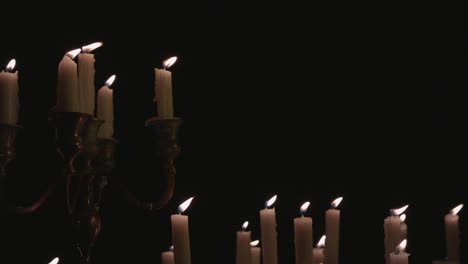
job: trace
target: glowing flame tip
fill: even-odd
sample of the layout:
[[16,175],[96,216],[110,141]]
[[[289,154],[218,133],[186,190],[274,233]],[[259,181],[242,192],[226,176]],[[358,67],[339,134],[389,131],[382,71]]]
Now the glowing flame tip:
[[258,245],[259,244],[259,240],[255,240],[249,243],[251,244],[249,245],[253,246],[253,247]]
[[245,221],[242,226],[242,230],[245,231],[247,228],[249,224],[249,222],[247,221]]
[[105,83],[106,86],[109,87],[112,85],[116,78],[116,75],[115,74],[110,77],[108,79]]
[[170,67],[177,61],[177,57],[175,56],[173,57],[172,57],[163,61],[163,66],[165,69]]
[[400,252],[403,252],[405,249],[407,245],[407,239],[405,239],[397,246],[397,250]]
[[277,195],[275,195],[267,201],[266,202],[265,204],[267,208],[273,205],[275,202],[277,198]]
[[406,213],[405,215],[404,213],[400,215],[400,220],[402,223],[405,222],[407,215],[406,217]]
[[71,58],[72,59],[73,59],[81,52],[81,48],[77,48],[79,49],[75,49],[67,52],[66,55],[67,56]]
[[300,213],[303,215],[307,210],[310,204],[310,202],[306,201],[308,202],[306,202],[303,204],[302,205],[300,208]]
[[97,42],[90,44],[82,47],[83,52],[88,53],[89,53],[98,48],[102,46],[103,44],[103,42]]
[[179,213],[182,213],[188,208],[194,197],[192,197],[186,200],[186,201],[179,205],[178,210]]
[[337,208],[342,201],[343,199],[343,197],[339,197],[337,198],[331,203],[331,207],[333,208]]
[[6,68],[7,71],[11,71],[15,68],[16,64],[16,60],[15,59],[11,59],[7,65]]
[[453,215],[457,215],[462,208],[463,208],[464,204],[461,204],[457,206],[450,211],[451,214]]
[[174,246],[172,244],[169,248],[170,251],[173,251],[174,250]]
[[322,235],[322,236],[317,244],[318,249],[319,248],[323,248],[325,247],[326,239],[326,235]]
[[397,209],[392,209],[392,215],[397,216],[401,215],[402,213],[406,211],[406,210],[409,206],[410,205],[406,205],[402,207]]
[[59,258],[57,257],[53,259],[49,264],[57,264],[59,262]]

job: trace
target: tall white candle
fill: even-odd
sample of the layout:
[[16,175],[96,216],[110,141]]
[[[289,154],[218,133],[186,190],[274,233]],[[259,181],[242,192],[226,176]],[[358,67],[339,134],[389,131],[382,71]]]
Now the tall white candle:
[[155,69],[155,99],[157,106],[157,114],[158,118],[163,119],[168,119],[174,117],[173,110],[172,82],[172,77],[171,72],[166,69],[173,65],[176,61],[178,57],[171,57],[163,62],[163,69]]
[[332,208],[326,211],[326,233],[327,241],[325,247],[325,263],[330,264],[339,264],[339,245],[340,223],[340,210],[336,209],[343,199],[343,197],[339,197],[332,202],[331,205]]
[[105,85],[100,88],[98,92],[97,115],[98,119],[104,120],[104,122],[101,126],[98,132],[98,138],[112,138],[114,130],[114,126],[113,122],[114,118],[113,101],[113,90],[109,88],[113,83],[116,77],[117,76],[113,75],[105,82]]
[[261,249],[259,246],[258,248],[259,240],[256,240],[251,242],[251,264],[261,264]]
[[174,264],[174,259],[173,246],[171,246],[169,250],[169,251],[162,252],[161,257],[161,263],[164,264]]
[[18,93],[19,88],[18,81],[18,71],[13,72],[14,68],[16,64],[16,60],[12,59],[7,65],[5,70],[0,73],[0,123],[5,124],[14,125],[18,123],[19,101],[19,97]]
[[384,233],[385,255],[386,263],[389,264],[390,262],[390,255],[395,249],[402,240],[401,221],[399,216],[408,208],[408,204],[398,209],[394,209],[390,210],[392,214],[384,220]]
[[247,221],[242,225],[242,229],[241,231],[237,231],[236,264],[250,264],[251,262],[251,232],[246,230],[248,226],[248,221]]
[[446,215],[444,220],[445,222],[446,241],[447,253],[447,257],[449,261],[460,262],[460,239],[459,222],[459,218],[458,213],[463,207],[463,203],[454,208]]
[[263,264],[278,264],[277,251],[277,240],[276,221],[275,208],[269,209],[268,207],[272,206],[276,200],[277,196],[275,195],[265,203],[266,207],[267,208],[260,210],[261,234],[262,250]]
[[97,42],[82,47],[83,53],[78,54],[78,73],[79,89],[80,111],[81,112],[92,115],[94,116],[95,98],[95,86],[94,82],[95,70],[94,61],[95,63],[94,55],[90,53],[95,49],[102,46],[104,44],[101,42]]
[[315,248],[313,248],[313,264],[319,264],[324,263],[324,249],[326,242],[326,235],[323,235],[320,239]]
[[396,248],[395,252],[391,253],[390,256],[390,264],[408,264],[408,260],[409,254],[405,252],[404,253],[405,246],[406,248],[407,241],[405,238]]
[[180,205],[178,208],[178,214],[171,215],[172,233],[174,256],[175,264],[190,264],[191,262],[190,245],[188,216],[182,214],[188,207],[193,199],[193,196]]
[[301,216],[294,219],[294,231],[295,237],[294,241],[295,245],[295,264],[312,264],[313,242],[313,232],[312,230],[313,222],[311,217],[305,217],[304,215],[308,208],[311,202],[305,202],[300,208],[300,212]]
[[79,103],[79,95],[78,80],[77,65],[73,59],[81,52],[81,49],[76,49],[66,53],[59,64],[58,70],[57,83],[57,94],[56,111],[61,112],[80,112]]

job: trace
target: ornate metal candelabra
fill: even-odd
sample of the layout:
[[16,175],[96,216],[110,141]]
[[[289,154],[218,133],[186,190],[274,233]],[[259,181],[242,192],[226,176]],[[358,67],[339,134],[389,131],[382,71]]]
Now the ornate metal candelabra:
[[[27,207],[13,207],[17,213],[25,214],[34,212],[43,205],[56,187],[63,185],[66,191],[67,212],[73,225],[77,247],[81,256],[81,263],[86,264],[92,263],[92,251],[101,229],[101,222],[100,211],[103,192],[106,187],[112,180],[112,170],[114,166],[114,156],[117,140],[110,138],[97,138],[98,131],[103,122],[87,114],[71,112],[57,112],[51,114],[50,120],[55,130],[55,141],[57,152],[63,160],[63,172],[57,179],[33,204]],[[129,200],[142,209],[151,211],[160,209],[166,205],[172,196],[175,184],[175,159],[181,151],[177,141],[177,134],[181,123],[181,119],[159,119],[154,117],[147,120],[146,126],[153,130],[156,138],[156,152],[158,157],[162,162],[162,166],[164,186],[162,193],[157,201],[145,202],[141,201],[122,184],[118,184]],[[0,124],[0,186],[4,187],[4,181],[7,177],[5,169],[9,162],[15,158],[15,143],[17,131],[20,127],[14,125]],[[6,192],[0,190],[2,194]]]

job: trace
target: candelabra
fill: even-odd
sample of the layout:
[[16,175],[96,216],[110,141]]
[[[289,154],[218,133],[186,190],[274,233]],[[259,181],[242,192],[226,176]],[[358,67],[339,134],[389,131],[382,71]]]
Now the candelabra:
[[[154,117],[147,120],[146,126],[153,130],[156,141],[156,155],[162,162],[162,179],[165,184],[159,199],[155,201],[145,202],[141,201],[121,183],[116,179],[112,179],[112,170],[114,166],[114,154],[118,141],[112,138],[97,138],[98,131],[103,122],[88,114],[72,112],[55,112],[50,114],[50,122],[55,131],[55,141],[57,152],[63,160],[63,172],[34,203],[26,207],[10,207],[20,214],[30,214],[42,206],[57,186],[64,186],[66,193],[66,206],[68,214],[73,226],[77,248],[80,254],[82,264],[92,264],[92,251],[101,229],[101,222],[100,211],[103,192],[108,184],[112,182],[119,186],[129,200],[137,207],[150,211],[157,210],[165,206],[172,196],[175,184],[175,160],[180,152],[180,148],[177,139],[177,134],[182,120],[177,118],[169,119],[159,119]],[[17,132],[22,127],[6,124],[0,124],[0,186],[5,189],[4,183],[7,176],[5,170],[9,162],[15,158],[15,144]],[[6,193],[2,189],[0,193]]]

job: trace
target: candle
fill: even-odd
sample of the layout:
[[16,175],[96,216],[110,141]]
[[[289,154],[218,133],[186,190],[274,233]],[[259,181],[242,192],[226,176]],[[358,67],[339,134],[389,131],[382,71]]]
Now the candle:
[[18,83],[18,71],[13,72],[14,68],[16,64],[16,60],[12,59],[7,65],[5,70],[0,73],[0,123],[14,125],[18,123],[19,101],[19,97],[18,92],[19,88]]
[[401,221],[399,216],[408,208],[408,204],[398,209],[394,209],[390,210],[392,215],[388,217],[384,220],[384,233],[385,255],[386,263],[389,264],[390,262],[389,256],[394,250],[402,240]]
[[50,262],[48,263],[51,264],[55,264],[59,263],[59,258],[57,257],[55,258]]
[[261,230],[261,241],[263,246],[262,248],[263,264],[278,264],[277,253],[277,240],[276,223],[275,208],[269,209],[268,207],[272,206],[276,200],[277,196],[275,195],[265,203],[266,207],[260,211]]
[[171,57],[163,62],[163,69],[155,69],[155,99],[157,106],[157,114],[158,118],[163,119],[168,119],[174,117],[173,113],[172,82],[172,77],[171,72],[166,70],[176,62],[177,57]]
[[327,242],[325,246],[325,263],[330,264],[338,264],[339,260],[339,244],[340,222],[340,210],[336,209],[343,199],[343,197],[339,197],[332,202],[331,205],[332,208],[326,211],[326,232]]
[[320,239],[315,248],[313,248],[313,263],[316,264],[324,263],[324,250],[326,239],[326,235],[323,235]]
[[182,215],[182,214],[188,207],[193,199],[193,197],[191,197],[180,205],[179,204],[178,210],[178,214],[171,215],[172,233],[174,256],[175,264],[190,264],[191,262],[190,246],[189,233],[188,216]]
[[251,264],[260,264],[261,262],[261,249],[259,246],[258,248],[259,240],[255,240],[250,243],[251,245]]
[[237,232],[237,245],[236,260],[236,264],[250,264],[251,262],[251,244],[250,246],[251,238],[251,232],[246,230],[248,226],[248,221],[246,221],[242,226],[242,230]]
[[73,59],[81,52],[81,49],[76,49],[66,53],[59,64],[58,70],[57,81],[57,91],[56,112],[79,112],[79,95],[77,65]]
[[405,223],[406,217],[406,213],[405,215],[404,213],[400,215],[400,225],[401,235],[401,239],[407,239],[407,224]]
[[295,254],[296,264],[312,264],[313,240],[313,233],[312,228],[313,222],[311,217],[305,217],[304,215],[308,208],[311,202],[305,202],[300,208],[300,212],[301,216],[294,219],[294,231],[295,237],[294,241],[295,245]]
[[408,260],[409,254],[405,252],[404,252],[407,242],[407,241],[405,238],[396,248],[395,252],[390,254],[390,264],[408,264]]
[[445,217],[445,226],[446,238],[447,256],[449,261],[458,262],[460,261],[460,242],[459,219],[458,212],[464,207],[462,203],[451,210]]
[[171,246],[169,250],[169,251],[162,252],[161,257],[161,263],[164,264],[174,264],[174,259],[173,246]]
[[95,49],[102,46],[104,44],[101,42],[97,42],[82,47],[82,52],[78,56],[78,71],[79,91],[80,111],[87,114],[94,115],[95,99],[95,89],[94,78],[95,72],[94,61],[95,63],[94,55],[90,53]]
[[104,122],[100,128],[98,134],[98,138],[112,138],[114,130],[113,119],[114,119],[113,102],[113,90],[109,89],[109,88],[115,80],[116,76],[112,75],[105,83],[105,85],[100,88],[98,92],[97,115],[98,119],[104,120]]

